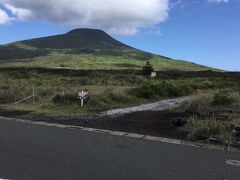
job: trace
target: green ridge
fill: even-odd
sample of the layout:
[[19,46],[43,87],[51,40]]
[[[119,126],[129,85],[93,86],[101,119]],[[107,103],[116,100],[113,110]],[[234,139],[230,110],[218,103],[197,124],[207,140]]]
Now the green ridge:
[[156,70],[168,70],[191,71],[214,70],[213,68],[203,66],[186,61],[176,60],[166,57],[145,52],[126,45],[116,40],[103,31],[95,29],[76,29],[65,34],[16,42],[9,44],[0,46],[0,65],[3,67],[13,66],[18,67],[37,67],[60,68],[85,69],[140,69],[144,65],[146,61],[150,61]]

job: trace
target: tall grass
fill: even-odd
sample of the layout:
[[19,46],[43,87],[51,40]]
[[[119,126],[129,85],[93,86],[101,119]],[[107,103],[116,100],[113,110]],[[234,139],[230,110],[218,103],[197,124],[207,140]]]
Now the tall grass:
[[[238,91],[236,93],[236,89],[224,89],[226,90],[214,91],[210,91],[202,93],[197,94],[192,97],[190,101],[183,104],[175,111],[186,112],[191,115],[184,129],[189,132],[188,139],[196,141],[205,141],[212,137],[217,140],[221,144],[230,144],[240,146],[240,137],[234,136],[230,133],[232,132],[231,125],[240,125],[240,95]],[[224,119],[219,119],[219,116],[224,116]]]
[[189,130],[188,139],[193,140],[206,140],[211,137],[213,137],[218,138],[221,143],[223,143],[223,137],[227,130],[225,126],[224,126],[222,122],[216,121],[217,120],[213,118],[213,119],[204,120],[193,116],[193,117],[190,118],[185,128],[186,128],[188,132]]
[[[230,79],[227,81],[219,77],[203,78],[196,77],[196,78],[183,77],[179,78],[171,78],[166,71],[155,78],[147,78],[140,75],[135,70],[121,71],[113,71],[115,70],[105,71],[101,70],[97,71],[76,71],[67,69],[63,70],[39,69],[40,68],[32,69],[18,68],[8,69],[0,68],[0,104],[8,106],[17,101],[32,94],[32,85],[35,85],[36,89],[36,95],[38,108],[34,109],[33,111],[53,111],[53,108],[58,109],[63,107],[71,113],[73,107],[80,105],[74,100],[79,90],[88,88],[90,95],[90,99],[87,105],[84,107],[86,111],[97,112],[103,110],[119,107],[126,107],[138,104],[156,101],[165,98],[189,95],[200,90],[203,91],[210,89],[218,89],[222,88],[222,84],[227,87],[233,86],[235,81]],[[63,87],[65,95],[63,102],[59,104],[54,104],[53,99],[58,93],[60,95]],[[27,102],[22,104],[29,108],[29,102]],[[238,106],[236,101],[231,106]],[[200,107],[199,112],[204,112]],[[208,107],[207,105],[202,107]]]
[[148,83],[136,88],[131,89],[129,92],[129,94],[134,95],[139,98],[145,98],[162,97],[175,97],[188,95],[192,93],[193,91],[190,86],[184,85],[182,83],[182,85],[171,83],[169,83],[165,81],[162,82],[158,84],[154,84]]

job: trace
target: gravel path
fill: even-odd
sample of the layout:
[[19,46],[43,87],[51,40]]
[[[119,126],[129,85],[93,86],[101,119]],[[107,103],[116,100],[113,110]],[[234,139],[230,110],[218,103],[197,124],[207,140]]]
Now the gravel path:
[[111,110],[106,111],[101,114],[103,116],[117,116],[131,113],[135,112],[148,111],[159,111],[172,109],[179,106],[179,104],[189,99],[191,97],[179,97],[181,98],[177,98],[165,100],[154,103],[146,104],[138,106],[127,108],[123,108]]

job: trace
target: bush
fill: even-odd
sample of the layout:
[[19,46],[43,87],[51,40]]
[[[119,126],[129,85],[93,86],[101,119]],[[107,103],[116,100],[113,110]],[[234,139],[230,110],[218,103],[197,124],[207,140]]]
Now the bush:
[[213,105],[229,105],[233,103],[234,101],[234,99],[227,94],[219,93],[218,93],[214,95],[213,102],[212,101]]
[[205,140],[209,138],[211,134],[209,134],[209,132],[207,128],[208,127],[197,127],[195,130],[194,128],[192,132],[188,134],[188,138],[191,140]]
[[183,85],[173,85],[169,83],[165,82],[162,82],[161,84],[155,85],[148,83],[136,88],[131,89],[129,92],[129,94],[136,96],[140,98],[151,98],[155,96],[166,97],[177,97],[191,94],[192,93],[192,89],[190,87]]
[[216,137],[220,137],[223,136],[223,135],[226,130],[223,124],[213,119],[203,120],[197,119],[199,118],[192,117],[186,126],[188,131],[189,131],[188,138],[188,139],[193,140],[206,140],[212,136]]
[[107,88],[104,92],[98,95],[91,96],[91,97],[88,104],[87,102],[87,107],[92,111],[97,112],[104,111],[109,109],[120,108],[121,106],[121,104],[127,104],[132,101],[131,100],[129,97],[112,91],[114,90],[110,88]]
[[144,66],[143,65],[142,73],[143,75],[150,76],[153,71],[154,71],[153,67],[148,60]]
[[126,96],[119,94],[114,93],[113,90],[114,89],[108,88],[100,95],[100,98],[103,102],[108,103],[125,103],[129,101],[129,98]]
[[88,77],[80,77],[79,79],[79,83],[82,85],[86,85],[90,82],[89,81]]
[[78,102],[77,95],[69,94],[65,94],[67,95],[62,96],[58,94],[54,96],[53,99],[53,103],[56,104],[66,104],[64,105],[69,104],[76,103]]
[[140,98],[147,98],[145,99],[153,97],[156,93],[156,86],[155,86],[151,84],[145,84],[140,87],[135,88],[131,89],[130,89],[128,93],[131,95],[133,95]]
[[190,114],[194,114],[204,118],[212,116],[211,106],[210,106],[212,99],[212,95],[210,93],[206,93],[204,94],[199,94],[192,96],[190,100],[180,105],[176,110],[180,112],[186,112]]

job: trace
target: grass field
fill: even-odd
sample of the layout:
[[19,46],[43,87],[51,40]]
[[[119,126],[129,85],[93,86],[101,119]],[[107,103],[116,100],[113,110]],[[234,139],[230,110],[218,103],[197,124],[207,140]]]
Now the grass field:
[[[197,141],[207,141],[209,137],[215,138],[218,143],[223,144],[230,143],[237,146],[240,146],[240,139],[231,135],[231,125],[240,125],[240,73],[232,73],[207,71],[199,72],[159,71],[157,78],[149,78],[141,75],[141,71],[133,70],[111,70],[107,71],[101,70],[81,70],[28,68],[0,68],[0,110],[20,112],[24,111],[23,117],[36,116],[53,116],[76,117],[93,116],[100,112],[111,109],[124,107],[128,107],[145,103],[158,101],[162,99],[191,95],[193,99],[172,111],[183,113],[188,115],[188,123],[183,128],[188,134],[187,139]],[[81,89],[88,89],[90,94],[90,98],[85,107],[81,108],[76,96]],[[17,101],[32,94],[32,84],[36,89],[36,101],[35,105],[31,100],[15,105]],[[61,101],[54,103],[53,99],[58,93],[61,97]],[[62,88],[64,91],[64,97],[62,94]]]
[[59,68],[82,69],[99,69],[104,69],[108,70],[111,69],[115,70],[122,69],[136,69],[140,70],[147,60],[154,66],[155,70],[169,70],[192,71],[198,71],[214,69],[208,67],[202,66],[192,63],[184,61],[178,60],[169,59],[161,56],[148,54],[139,52],[103,52],[79,53],[74,54],[71,50],[62,50],[60,51],[50,51],[46,54],[31,58],[27,57],[19,59],[14,58],[10,60],[4,60],[0,61],[2,67],[38,67]]

